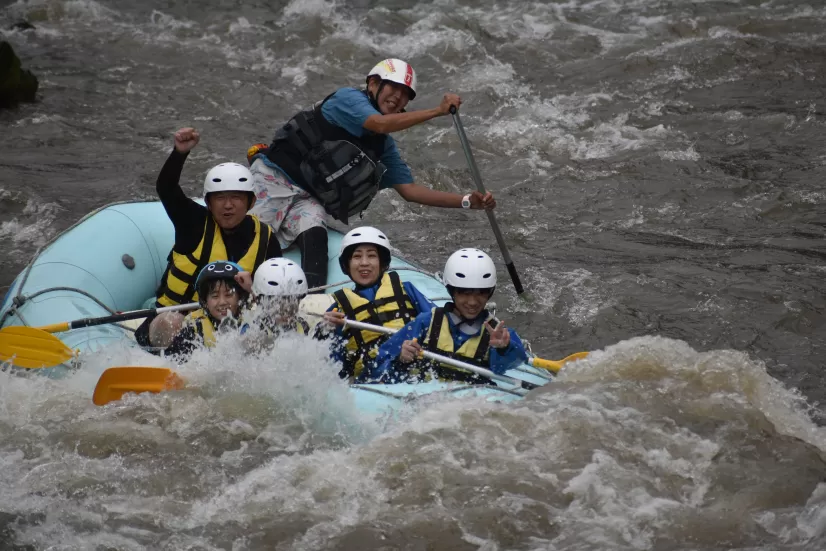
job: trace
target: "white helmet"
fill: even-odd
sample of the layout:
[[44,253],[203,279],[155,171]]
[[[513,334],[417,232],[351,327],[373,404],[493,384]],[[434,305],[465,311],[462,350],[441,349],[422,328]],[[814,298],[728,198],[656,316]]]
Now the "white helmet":
[[412,66],[402,60],[393,58],[389,58],[380,62],[368,73],[367,78],[368,82],[371,76],[378,76],[383,80],[387,80],[407,86],[410,91],[409,98],[411,101],[416,97],[417,78]]
[[279,297],[291,297],[295,296],[304,297],[308,292],[308,287],[306,275],[298,264],[286,258],[272,258],[263,262],[256,271],[252,287],[252,294]]
[[229,162],[220,164],[214,167],[208,172],[204,181],[204,196],[210,193],[228,191],[240,191],[254,193],[253,188],[253,176],[247,167],[237,163]]
[[497,284],[496,269],[491,258],[484,252],[475,248],[463,248],[453,253],[447,260],[443,274],[443,281],[445,286],[464,289],[493,289]]
[[[349,274],[349,262],[356,245],[363,244],[373,244],[377,246],[380,258],[389,265],[391,253],[389,240],[384,233],[374,227],[366,226],[351,229],[343,238],[340,245],[339,258],[339,264],[344,274]],[[352,247],[351,251],[347,251],[348,247]]]

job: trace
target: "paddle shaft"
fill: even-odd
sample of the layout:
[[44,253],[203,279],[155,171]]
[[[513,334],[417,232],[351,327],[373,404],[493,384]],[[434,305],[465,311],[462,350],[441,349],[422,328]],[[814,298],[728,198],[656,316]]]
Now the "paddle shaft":
[[[530,390],[541,386],[514,378],[497,374],[492,371],[452,358],[438,354],[429,351],[423,350],[422,355],[429,359],[466,370],[487,378],[493,380],[515,385],[524,389]],[[389,328],[346,319],[345,326],[350,326],[357,329],[367,330],[390,335],[395,334],[397,330]]]
[[82,319],[69,322],[65,322],[39,327],[37,328],[41,330],[50,333],[61,332],[79,328],[96,326],[141,318],[166,312],[194,310],[201,306],[197,303],[190,303],[188,304],[171,306],[126,312],[103,317]]
[[[479,192],[483,194],[486,193],[478,168],[476,164],[466,135],[459,115],[455,106],[451,106],[450,111],[452,115],[462,147],[464,151],[470,170],[473,179]],[[518,274],[511,258],[493,211],[486,209],[485,210],[494,234],[504,259],[507,269],[516,291],[520,295],[524,290]]]

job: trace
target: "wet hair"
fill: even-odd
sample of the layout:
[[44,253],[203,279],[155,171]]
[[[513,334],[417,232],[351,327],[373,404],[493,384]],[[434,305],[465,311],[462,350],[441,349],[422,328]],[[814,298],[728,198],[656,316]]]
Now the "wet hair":
[[248,296],[248,293],[242,289],[238,283],[233,279],[212,279],[202,284],[198,290],[200,304],[206,307],[208,295],[223,285],[227,288],[234,291],[239,296],[239,304],[247,300]]
[[495,291],[495,287],[491,288],[476,289],[472,289],[458,288],[451,285],[445,285],[451,298],[455,298],[454,297],[457,291],[462,291],[471,292],[475,291],[484,292],[488,293],[488,301],[492,297]]

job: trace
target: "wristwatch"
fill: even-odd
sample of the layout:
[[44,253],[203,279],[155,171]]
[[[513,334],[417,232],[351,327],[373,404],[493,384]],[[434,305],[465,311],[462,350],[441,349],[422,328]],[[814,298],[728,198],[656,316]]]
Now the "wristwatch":
[[469,209],[471,206],[470,198],[470,194],[469,194],[462,197],[461,205],[463,209]]

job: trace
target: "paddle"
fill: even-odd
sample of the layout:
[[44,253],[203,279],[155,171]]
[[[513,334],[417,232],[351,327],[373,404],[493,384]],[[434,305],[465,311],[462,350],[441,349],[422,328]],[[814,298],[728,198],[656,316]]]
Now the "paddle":
[[[93,401],[97,406],[118,400],[127,392],[152,392],[157,393],[167,390],[179,390],[184,388],[184,381],[173,371],[167,368],[147,367],[114,367],[106,370],[97,383],[93,397]],[[487,370],[437,354],[426,352],[426,357],[478,373],[484,376],[519,386],[527,390],[539,386],[512,378],[495,374]],[[535,367],[539,367],[557,373],[566,362],[586,357],[589,352],[578,352],[558,361],[553,361],[535,357],[529,358],[528,363]],[[394,329],[347,320],[346,324],[356,328],[365,329],[384,334],[392,334],[396,332]]]
[[179,390],[184,388],[184,381],[173,371],[167,368],[147,367],[113,367],[104,371],[97,384],[93,396],[93,404],[100,406],[119,399],[127,392],[141,393],[148,392],[158,393],[167,390]]
[[589,353],[587,352],[577,352],[557,361],[543,359],[536,357],[529,357],[528,362],[531,366],[548,370],[554,373],[558,373],[565,363],[587,357]]
[[[36,328],[49,333],[68,331],[74,329],[95,326],[141,318],[168,312],[194,310],[200,307],[200,303],[190,303],[188,304],[132,311],[96,318],[87,318],[69,322],[63,322]],[[0,329],[1,333],[7,329]]]
[[16,366],[24,368],[37,368],[52,367],[63,363],[73,358],[76,354],[58,338],[37,328],[22,326],[12,326],[0,329],[0,361],[9,362]]
[[198,302],[182,305],[133,311],[97,318],[90,318],[38,327],[11,326],[0,329],[0,361],[9,361],[16,366],[26,368],[38,368],[53,367],[71,359],[76,354],[58,338],[50,334],[79,328],[88,327],[146,317],[150,315],[173,311],[193,310],[199,307]]
[[[445,356],[428,351],[423,350],[421,355],[427,358],[436,361],[462,369],[492,380],[511,384],[526,390],[531,390],[541,386],[504,375],[500,375],[486,369]],[[354,328],[386,334],[393,334],[397,332],[396,329],[345,319],[345,327],[350,326]]]
[[[467,138],[457,110],[455,106],[451,106],[450,111],[452,115],[462,147],[464,151],[471,173],[473,179],[479,192],[483,194],[486,193],[478,168],[476,164]],[[504,258],[507,269],[517,293],[522,294],[524,290],[515,267],[503,238],[494,214],[492,210],[485,210],[500,249]]]
[[[544,359],[537,357],[529,357],[527,362],[531,366],[548,370],[554,373],[558,373],[565,363],[587,357],[589,352],[577,352],[557,361]],[[398,330],[388,327],[378,326],[350,320],[345,320],[345,324],[354,327],[368,330],[379,333],[390,335],[395,334]]]

